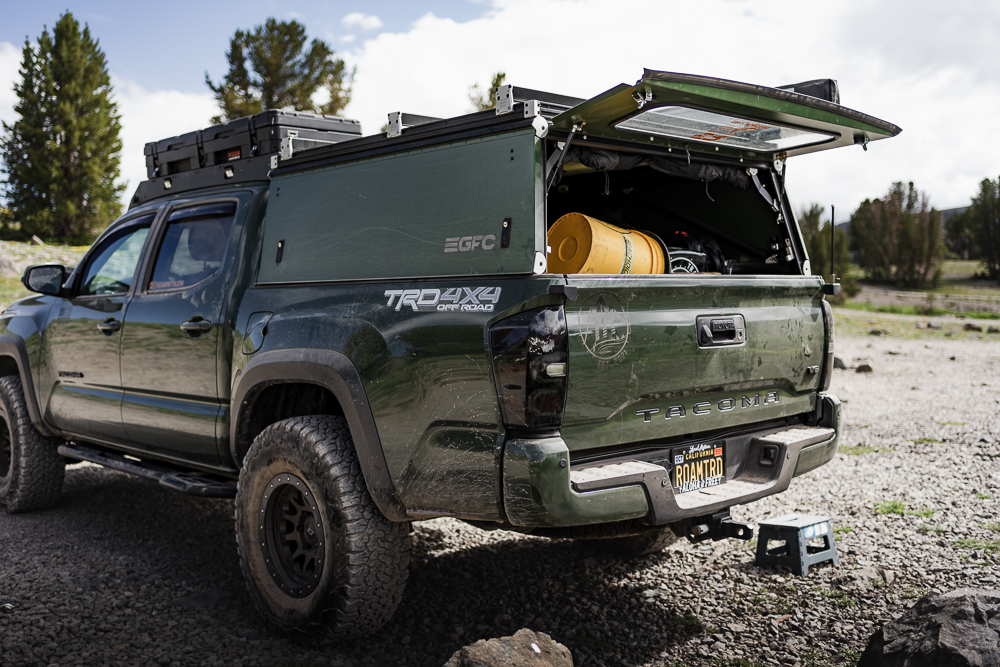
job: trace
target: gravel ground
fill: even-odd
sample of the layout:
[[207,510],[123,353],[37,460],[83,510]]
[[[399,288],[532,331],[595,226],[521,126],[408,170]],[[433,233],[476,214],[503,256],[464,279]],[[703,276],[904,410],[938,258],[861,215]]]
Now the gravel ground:
[[875,372],[836,371],[833,388],[845,400],[843,452],[829,465],[795,480],[786,494],[733,510],[736,519],[753,522],[793,511],[830,515],[837,530],[841,567],[822,566],[803,578],[754,567],[753,544],[730,540],[698,546],[680,543],[653,557],[618,563],[574,543],[479,530],[446,518],[415,525],[410,584],[396,617],[374,638],[338,646],[318,638],[277,636],[259,620],[240,577],[232,525],[233,502],[190,498],[134,477],[87,465],[70,466],[60,505],[46,512],[12,516],[0,513],[0,665],[92,664],[97,665],[442,665],[453,651],[480,638],[508,635],[523,627],[547,633],[572,650],[576,665],[853,665],[869,637],[882,622],[898,616],[926,592],[966,586],[997,588],[1000,541],[1000,342],[841,337],[837,352],[851,367],[868,362]]

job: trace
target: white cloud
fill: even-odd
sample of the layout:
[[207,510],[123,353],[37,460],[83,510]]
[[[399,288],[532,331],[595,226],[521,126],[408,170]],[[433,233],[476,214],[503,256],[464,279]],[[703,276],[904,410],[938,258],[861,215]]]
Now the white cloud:
[[[195,130],[207,126],[211,117],[219,112],[211,93],[185,93],[177,91],[150,91],[134,82],[112,76],[114,94],[122,119],[121,137],[123,144],[120,181],[128,184],[123,200],[127,203],[139,182],[146,179],[144,148],[145,143]],[[17,119],[14,110],[16,99],[12,86],[19,80],[21,50],[8,43],[0,43],[0,119],[10,123]]]
[[342,19],[342,24],[348,29],[357,28],[363,30],[373,30],[383,27],[383,22],[377,16],[365,14],[360,12],[354,12],[346,15]]
[[15,119],[14,107],[17,99],[13,87],[19,80],[19,71],[21,59],[21,50],[8,42],[0,42],[0,120],[11,124]]
[[[939,6],[906,5],[886,0],[852,0],[821,5],[784,0],[761,4],[742,0],[706,0],[696,3],[655,0],[618,0],[611,10],[605,0],[493,0],[484,17],[461,23],[427,13],[402,33],[383,33],[362,43],[349,56],[358,71],[347,115],[360,119],[365,132],[376,133],[391,110],[443,117],[470,112],[467,93],[471,83],[487,84],[492,73],[504,70],[515,85],[590,98],[620,82],[633,83],[641,76],[643,67],[708,75],[774,86],[827,76],[839,80],[843,104],[895,123],[905,130],[899,137],[871,144],[868,150],[845,148],[792,159],[789,168],[789,185],[795,206],[816,202],[835,205],[842,220],[864,199],[881,196],[894,180],[914,181],[939,209],[966,204],[982,178],[1000,176],[1000,153],[987,146],[993,141],[987,119],[1000,117],[1000,70],[994,67],[996,43],[1000,40],[1000,9],[962,0]],[[538,26],[559,26],[558,30],[541,30]]]
[[356,36],[352,34],[347,34],[349,35],[344,35],[340,37],[340,40],[344,43],[349,44],[355,41],[356,37]]
[[146,179],[145,159],[143,150],[146,143],[200,129],[208,126],[211,117],[220,112],[211,93],[187,93],[176,91],[150,91],[131,81],[119,79],[113,76],[115,95],[122,118],[122,129],[121,136],[123,144],[121,168],[121,179],[128,184],[123,199],[127,204],[139,182]]

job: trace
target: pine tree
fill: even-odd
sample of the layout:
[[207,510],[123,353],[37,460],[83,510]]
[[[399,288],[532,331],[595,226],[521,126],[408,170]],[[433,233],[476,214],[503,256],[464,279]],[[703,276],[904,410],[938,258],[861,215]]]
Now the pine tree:
[[973,200],[967,213],[975,239],[976,245],[980,251],[988,276],[993,279],[1000,279],[1000,177],[995,182],[987,178],[980,183],[980,192]]
[[482,91],[478,83],[470,86],[468,95],[471,103],[476,111],[484,111],[495,107],[496,94],[497,90],[500,86],[504,85],[506,76],[505,72],[496,72],[492,77],[490,85],[487,91]]
[[[230,69],[220,84],[213,83],[206,71],[205,82],[214,93],[223,113],[211,120],[216,123],[254,114],[267,109],[291,109],[333,115],[340,114],[349,102],[354,70],[348,71],[347,66],[324,41],[313,39],[308,51],[304,51],[307,38],[304,26],[295,20],[284,22],[269,17],[263,26],[257,26],[251,31],[237,30],[230,41],[230,50],[226,53]],[[318,105],[313,98],[320,90],[326,90],[329,100]]]
[[[827,282],[831,281],[830,268],[830,235],[829,220],[825,225],[820,221],[824,210],[819,204],[812,204],[809,209],[800,211],[798,222],[810,260],[811,270],[814,275],[822,275]],[[842,303],[846,298],[853,297],[861,291],[851,270],[850,263],[849,243],[846,232],[839,227],[834,230],[835,255],[834,266],[838,281],[842,288],[841,294],[832,300],[836,303]]]
[[914,287],[927,287],[940,281],[940,263],[944,249],[939,211],[929,207],[927,196],[917,190],[912,182],[905,186],[901,181],[893,184],[884,198],[864,201],[851,217],[850,230],[851,249],[857,252],[857,261],[872,280]]
[[[19,117],[13,125],[3,124],[4,137],[0,144],[4,162],[5,187],[10,215],[18,227],[17,234],[23,238],[36,235],[44,239],[73,243],[87,243],[120,214],[120,196],[125,186],[114,183],[119,175],[121,144],[119,136],[121,125],[103,52],[86,25],[81,32],[79,24],[68,11],[60,17],[51,34],[45,29],[34,47],[26,40],[20,73],[22,81],[14,86],[18,99],[15,110]],[[4,231],[14,231],[10,225]]]

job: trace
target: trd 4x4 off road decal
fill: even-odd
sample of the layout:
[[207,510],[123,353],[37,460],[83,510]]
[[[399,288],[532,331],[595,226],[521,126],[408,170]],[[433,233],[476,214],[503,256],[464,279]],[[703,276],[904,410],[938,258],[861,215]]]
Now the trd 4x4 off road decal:
[[501,293],[501,287],[461,287],[444,290],[432,288],[428,289],[386,290],[383,295],[388,298],[387,307],[394,307],[397,312],[407,305],[414,311],[469,312],[493,312]]

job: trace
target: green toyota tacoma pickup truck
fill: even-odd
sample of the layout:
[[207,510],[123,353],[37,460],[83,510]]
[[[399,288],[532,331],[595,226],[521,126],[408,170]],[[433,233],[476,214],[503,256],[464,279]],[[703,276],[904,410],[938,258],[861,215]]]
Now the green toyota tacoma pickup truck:
[[406,585],[410,522],[449,516],[484,527],[583,541],[612,553],[649,554],[676,539],[750,538],[753,529],[730,518],[729,508],[784,491],[792,479],[831,460],[838,446],[839,402],[827,392],[832,372],[833,320],[825,296],[839,289],[813,274],[784,188],[787,157],[894,136],[899,127],[840,106],[836,82],[821,79],[779,89],[647,69],[641,79],[586,100],[503,86],[495,109],[444,120],[393,112],[385,134],[363,137],[356,121],[275,110],[146,145],[148,180],[139,185],[126,214],[103,233],[76,268],[44,264],[27,268],[22,282],[35,294],[8,307],[0,321],[0,503],[9,513],[41,509],[58,502],[66,460],[83,460],[148,477],[184,493],[235,498],[237,538],[245,581],[261,613],[281,628],[321,624],[340,637],[369,634],[391,618]]

